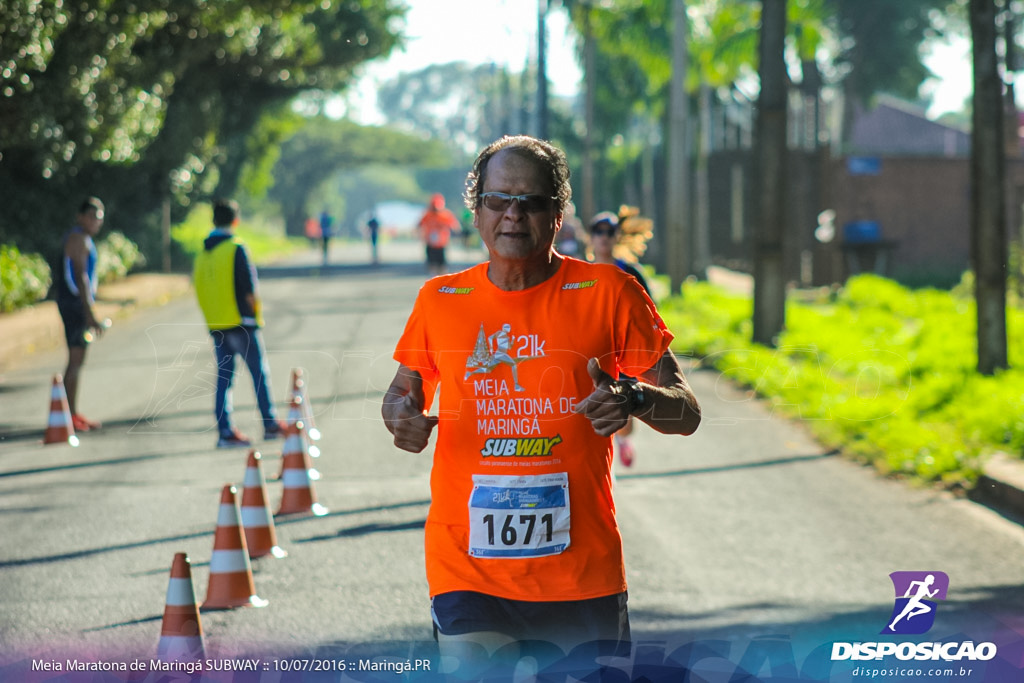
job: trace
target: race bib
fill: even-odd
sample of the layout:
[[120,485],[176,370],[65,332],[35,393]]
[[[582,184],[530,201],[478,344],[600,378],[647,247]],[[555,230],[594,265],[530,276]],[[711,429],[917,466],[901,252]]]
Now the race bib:
[[570,544],[570,511],[567,472],[527,476],[473,475],[474,486],[469,502],[470,524],[469,555],[482,558],[522,558],[539,557],[562,553]]

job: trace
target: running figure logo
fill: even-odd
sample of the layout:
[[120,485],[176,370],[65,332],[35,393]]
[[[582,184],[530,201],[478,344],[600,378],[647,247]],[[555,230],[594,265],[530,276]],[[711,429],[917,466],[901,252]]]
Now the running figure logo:
[[515,336],[511,334],[511,325],[507,323],[503,324],[500,330],[486,337],[483,322],[480,328],[473,352],[467,359],[464,381],[469,379],[471,375],[489,373],[500,364],[508,365],[511,369],[515,392],[521,392],[526,390],[520,385],[518,377],[518,363],[543,356],[543,351],[538,355],[513,357],[511,353],[515,340]]
[[931,628],[935,619],[937,604],[934,600],[945,600],[950,580],[945,573],[938,571],[899,571],[889,574],[895,589],[896,598],[890,621],[881,634],[923,634]]

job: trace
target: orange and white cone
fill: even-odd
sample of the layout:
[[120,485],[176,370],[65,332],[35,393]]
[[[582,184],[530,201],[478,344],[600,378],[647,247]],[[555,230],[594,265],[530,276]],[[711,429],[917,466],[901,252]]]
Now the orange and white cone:
[[313,479],[303,436],[303,426],[301,422],[295,422],[288,426],[288,436],[285,441],[285,449],[283,453],[283,468],[281,478],[283,489],[280,507],[275,516],[298,514],[309,514],[320,516],[327,514],[328,510],[318,502],[313,485]]
[[192,580],[189,559],[185,553],[176,553],[172,564],[160,637],[157,652],[157,658],[164,661],[199,661],[205,657],[201,622]]
[[292,399],[282,450],[282,457],[281,470],[277,479],[282,481],[286,465],[286,456],[291,453],[299,452],[303,453],[303,458],[309,479],[317,482],[320,478],[320,472],[312,467],[310,458],[319,456],[319,450],[315,446],[311,446],[306,436],[305,424],[301,418],[301,398],[297,397]]
[[[310,457],[316,458],[320,456],[320,449],[310,443],[309,428],[309,423],[305,416],[305,399],[301,396],[294,396],[291,400],[289,412],[286,424],[291,425],[300,422],[303,430],[301,437],[306,441],[305,447]],[[282,450],[288,451],[287,447]]]
[[211,560],[207,596],[201,609],[226,609],[244,606],[263,607],[269,603],[256,595],[250,561],[241,524],[236,488],[230,484],[223,486]]
[[79,440],[75,433],[62,376],[58,374],[53,376],[48,424],[43,440],[43,444],[65,443],[75,446],[79,446]]
[[318,441],[321,435],[315,424],[311,403],[308,398],[302,369],[298,368],[293,368],[292,373],[292,386],[291,399],[301,398],[301,418],[306,425],[308,438],[313,441]]
[[278,545],[274,523],[268,506],[265,480],[261,466],[261,454],[254,450],[250,450],[243,485],[240,513],[247,548],[250,559],[271,555],[276,558],[287,557],[287,552]]

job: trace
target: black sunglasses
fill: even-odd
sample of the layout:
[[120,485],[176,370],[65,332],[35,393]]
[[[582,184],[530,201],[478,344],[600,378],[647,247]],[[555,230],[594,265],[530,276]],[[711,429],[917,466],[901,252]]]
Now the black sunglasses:
[[616,228],[611,228],[603,229],[599,228],[591,231],[591,235],[596,236],[601,236],[614,237],[617,231]]
[[504,212],[510,207],[513,201],[518,202],[519,208],[526,213],[538,213],[549,209],[554,198],[535,194],[513,195],[500,192],[486,192],[479,195],[481,201],[486,208],[498,212]]

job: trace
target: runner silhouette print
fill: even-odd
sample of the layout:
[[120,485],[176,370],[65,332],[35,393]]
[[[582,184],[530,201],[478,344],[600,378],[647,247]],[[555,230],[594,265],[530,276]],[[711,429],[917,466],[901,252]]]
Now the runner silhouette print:
[[949,579],[945,573],[937,571],[914,572],[910,571],[901,571],[890,574],[896,593],[896,598],[889,624],[881,633],[886,634],[923,634],[931,628],[935,620],[937,604],[934,600],[944,600],[948,589]]

